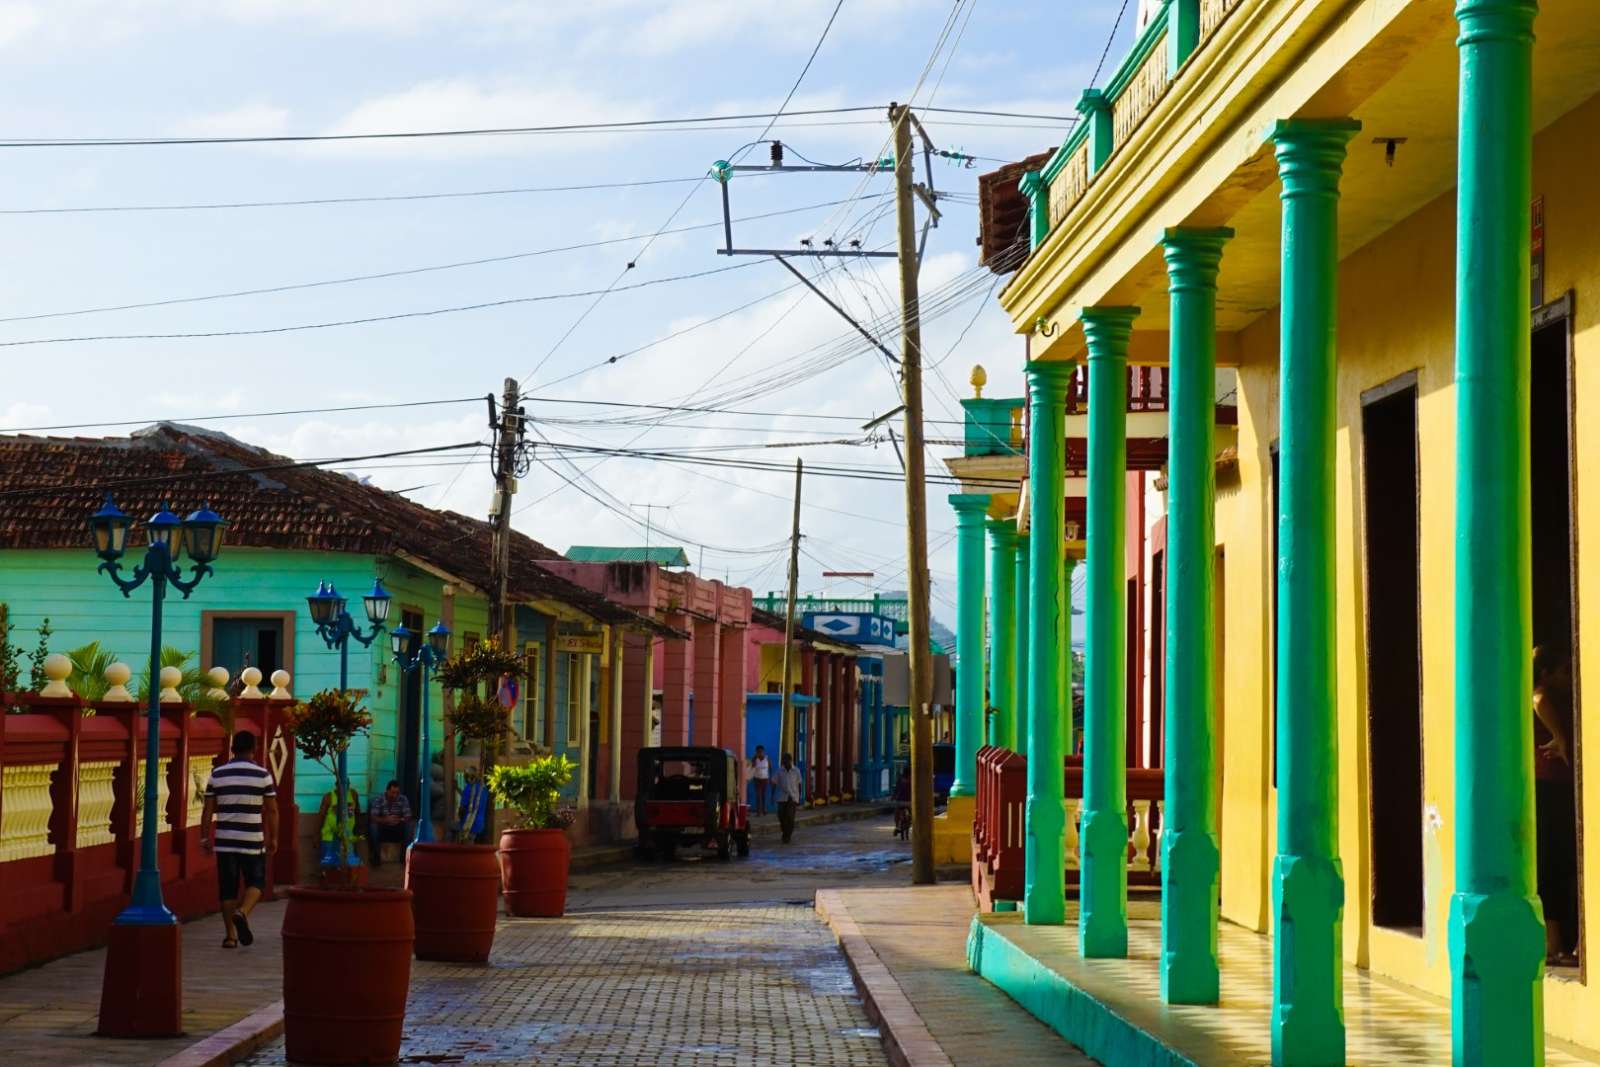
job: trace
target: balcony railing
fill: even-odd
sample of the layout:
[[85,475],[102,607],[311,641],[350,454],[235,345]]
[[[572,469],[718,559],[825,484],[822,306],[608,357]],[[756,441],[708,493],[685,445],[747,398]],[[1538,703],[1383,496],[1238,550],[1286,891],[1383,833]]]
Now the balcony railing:
[[[1168,368],[1159,366],[1139,366],[1127,368],[1127,411],[1131,413],[1168,411]],[[1067,400],[1067,414],[1074,415],[1086,413],[1088,404],[1088,367],[1081,365],[1075,369],[1069,385]]]
[[[1022,900],[1025,856],[1026,757],[998,746],[983,746],[978,752],[974,822],[972,836],[972,885],[984,910],[989,910],[995,902]],[[1129,843],[1127,873],[1129,885],[1159,886],[1160,839],[1165,775],[1161,768],[1127,768]],[[1082,807],[1082,767],[1080,757],[1068,757],[1064,767],[1063,790],[1067,805],[1065,877],[1069,886],[1077,883],[1079,868],[1078,826]]]
[[[86,702],[74,697],[47,698],[28,693],[0,693],[0,975],[102,942],[111,918],[128,900],[137,866],[142,810],[146,707],[131,701]],[[215,858],[198,845],[204,788],[214,764],[226,759],[227,739],[221,720],[181,702],[162,704],[159,766],[161,807],[158,847],[165,903],[182,919],[215,910]],[[290,828],[274,861],[272,882],[294,881],[296,873],[293,743],[281,723],[286,700],[237,698],[231,705],[236,729],[248,726],[262,741],[260,757],[277,775],[280,824]]]
[[[1242,0],[1169,0],[1141,32],[1120,67],[1111,76],[1096,101],[1083,104],[1088,113],[1042,171],[1044,193],[1033,205],[1035,223],[1030,229],[1038,238],[1067,216],[1117,149],[1130,139],[1159,102],[1190,57],[1202,49]],[[1184,26],[1194,26],[1194,44],[1188,47],[1181,37]],[[1099,107],[1109,108],[1109,117],[1095,114]],[[1043,221],[1037,218],[1039,212],[1047,213]]]

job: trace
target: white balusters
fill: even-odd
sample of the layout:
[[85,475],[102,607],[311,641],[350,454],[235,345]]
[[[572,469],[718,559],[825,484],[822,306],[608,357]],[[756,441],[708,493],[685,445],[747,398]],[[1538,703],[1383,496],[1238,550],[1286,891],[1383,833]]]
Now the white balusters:
[[1158,799],[1155,804],[1158,825],[1155,830],[1154,837],[1154,848],[1151,860],[1151,870],[1159,873],[1162,855],[1162,842],[1165,832],[1164,800]]
[[1067,798],[1066,803],[1065,842],[1065,853],[1069,870],[1079,868],[1080,854],[1078,819],[1081,802],[1075,798]]
[[1148,852],[1151,840],[1150,827],[1150,818],[1151,802],[1147,800],[1133,800],[1134,818],[1130,839],[1133,849],[1133,857],[1130,866],[1136,868],[1149,868]]
[[0,776],[0,788],[3,792],[3,803],[0,807],[0,862],[10,861],[49,854],[54,850],[48,839],[51,810],[50,779],[58,764],[48,763],[5,766]]
[[[157,807],[159,812],[166,813],[170,794],[168,774],[172,758],[168,755],[158,759],[158,788]],[[133,792],[135,806],[137,814],[136,836],[142,836],[144,821],[144,790],[143,786],[146,761],[141,759],[137,764],[135,781],[136,787]],[[169,824],[169,820],[162,818],[157,833],[165,832],[165,824]]]
[[78,824],[76,830],[76,846],[83,849],[111,842],[115,839],[110,817],[115,803],[114,780],[115,772],[120,760],[84,762],[79,766]]

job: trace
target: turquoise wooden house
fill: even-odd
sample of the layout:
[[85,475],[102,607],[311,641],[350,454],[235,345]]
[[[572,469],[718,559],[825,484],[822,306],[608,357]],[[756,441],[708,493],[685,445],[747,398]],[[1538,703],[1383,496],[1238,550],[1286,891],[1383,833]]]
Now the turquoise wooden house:
[[[380,578],[393,598],[388,623],[423,631],[441,620],[452,630],[454,649],[486,639],[491,528],[484,521],[430,508],[335,472],[304,466],[213,431],[163,422],[124,438],[0,438],[0,592],[17,646],[32,648],[39,625],[49,619],[51,651],[67,651],[94,640],[140,671],[149,657],[149,594],[126,599],[99,573],[87,539],[86,520],[110,491],[124,511],[141,519],[167,504],[182,514],[209,503],[228,523],[217,571],[186,600],[171,592],[165,604],[163,643],[191,654],[199,667],[225,666],[235,679],[245,666],[292,673],[291,690],[300,697],[338,684],[339,660],[312,626],[305,598],[327,580],[348,597],[360,622],[359,598]],[[565,752],[582,767],[567,792],[587,802],[596,743],[607,733],[599,721],[615,631],[635,629],[666,637],[682,636],[540,567],[562,555],[524,535],[513,534],[511,575],[516,647],[530,666],[512,709],[513,752],[527,754],[538,748]],[[350,778],[367,803],[393,777],[417,798],[421,696],[419,672],[403,680],[382,636],[368,648],[350,642],[350,686],[364,690],[375,725],[350,751]],[[295,773],[303,831],[332,782],[323,769],[301,758]],[[442,694],[435,688],[429,702],[435,752],[444,733]],[[129,540],[142,543],[139,526]]]

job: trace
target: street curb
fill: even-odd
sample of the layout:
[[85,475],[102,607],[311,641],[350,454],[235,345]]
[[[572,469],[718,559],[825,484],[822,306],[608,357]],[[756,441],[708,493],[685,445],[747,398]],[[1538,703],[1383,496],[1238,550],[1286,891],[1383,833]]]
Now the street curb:
[[280,1036],[284,1029],[283,1001],[279,1000],[214,1033],[186,1049],[160,1062],[156,1067],[228,1067],[257,1049]]
[[[797,828],[826,825],[837,822],[861,820],[889,814],[894,810],[892,804],[854,804],[847,806],[830,806],[812,809],[797,814],[796,822]],[[571,857],[569,870],[586,871],[626,862],[634,856],[634,843],[616,845],[594,846],[574,851]],[[776,822],[755,824],[751,831],[753,837],[772,837],[780,832]]]
[[839,892],[835,890],[818,890],[813,907],[833,932],[843,952],[868,1016],[878,1027],[885,1052],[893,1067],[953,1067],[952,1061],[932,1036],[902,988],[879,957],[852,917]]

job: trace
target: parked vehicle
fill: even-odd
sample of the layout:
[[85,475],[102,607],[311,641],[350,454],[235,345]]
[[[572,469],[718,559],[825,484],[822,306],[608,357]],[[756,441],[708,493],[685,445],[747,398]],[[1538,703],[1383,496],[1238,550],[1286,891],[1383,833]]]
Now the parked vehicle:
[[734,848],[741,857],[749,854],[749,808],[742,800],[740,759],[732,752],[713,747],[654,747],[638,751],[635,817],[639,835],[639,853],[645,858],[672,859],[678,846],[714,849],[720,860],[728,860]]

